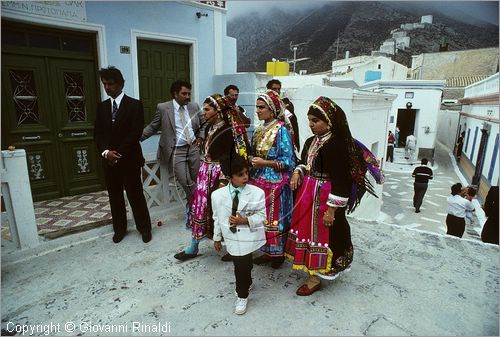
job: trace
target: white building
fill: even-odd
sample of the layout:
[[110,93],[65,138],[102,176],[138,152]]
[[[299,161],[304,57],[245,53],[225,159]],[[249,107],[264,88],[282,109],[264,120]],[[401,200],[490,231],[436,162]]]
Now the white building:
[[499,175],[499,74],[497,73],[489,78],[466,87],[464,98],[459,101],[463,104],[460,114],[459,127],[457,135],[464,131],[465,133],[462,155],[459,165],[469,181],[474,185],[479,185],[479,194],[483,199],[491,185],[498,185]]
[[376,80],[404,80],[407,78],[408,68],[405,66],[391,60],[390,58],[381,56],[367,56],[365,55],[341,60],[332,61],[332,74],[328,80],[345,79],[351,79],[359,85],[363,85],[364,83]]
[[417,152],[419,158],[425,157],[429,159],[433,159],[437,132],[438,115],[440,108],[442,91],[446,81],[433,80],[435,81],[406,80],[404,81],[377,81],[365,84],[358,89],[363,90],[394,94],[398,96],[393,102],[388,122],[388,129],[394,133],[397,125],[400,129],[399,138],[399,144],[403,145],[407,136],[413,134],[417,139]]
[[396,38],[395,37],[396,43],[396,48],[399,49],[403,50],[409,47],[410,45],[410,37],[408,36],[404,36]]
[[392,55],[394,55],[396,52],[396,40],[392,38],[389,39],[384,41],[380,47],[378,51]]
[[431,24],[433,23],[433,16],[431,15],[425,15],[421,17],[421,23],[426,24],[424,23]]

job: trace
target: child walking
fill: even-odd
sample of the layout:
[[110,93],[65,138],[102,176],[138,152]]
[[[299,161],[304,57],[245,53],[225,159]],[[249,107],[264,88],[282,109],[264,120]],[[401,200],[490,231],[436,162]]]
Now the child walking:
[[212,203],[214,227],[214,233],[213,237],[215,250],[219,252],[222,247],[221,241],[223,236],[229,254],[233,257],[234,270],[236,281],[236,289],[237,299],[235,303],[235,313],[239,315],[246,313],[249,291],[252,286],[251,272],[253,267],[252,252],[263,246],[266,242],[264,227],[264,222],[266,218],[265,195],[263,190],[255,186],[247,184],[249,175],[248,162],[242,157],[238,155],[232,155],[221,160],[221,168],[223,173],[228,178],[229,184],[213,192],[211,197]]

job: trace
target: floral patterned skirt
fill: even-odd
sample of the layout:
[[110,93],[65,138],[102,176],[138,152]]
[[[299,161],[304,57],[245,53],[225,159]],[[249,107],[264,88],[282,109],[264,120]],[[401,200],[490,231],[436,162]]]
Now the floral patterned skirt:
[[333,226],[328,228],[323,222],[323,215],[328,208],[327,204],[328,196],[331,190],[331,185],[329,180],[320,179],[309,176],[305,176],[302,184],[297,193],[293,212],[291,228],[288,234],[285,249],[285,254],[293,263],[293,269],[306,271],[311,275],[318,274],[321,278],[324,274],[328,278],[349,268],[352,261],[353,253],[349,226],[345,217],[345,209],[337,209]]
[[202,161],[197,177],[196,186],[190,203],[188,228],[189,226],[192,231],[192,238],[198,240],[207,237],[211,239],[213,236],[213,221],[212,216],[211,193],[218,188],[219,180],[221,169],[219,162],[212,162]]

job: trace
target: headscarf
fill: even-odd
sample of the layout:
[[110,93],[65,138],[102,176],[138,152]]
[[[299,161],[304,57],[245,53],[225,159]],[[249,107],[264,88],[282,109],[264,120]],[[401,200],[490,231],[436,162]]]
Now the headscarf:
[[294,135],[292,126],[287,116],[286,118],[285,112],[286,108],[280,96],[276,91],[272,90],[267,90],[265,93],[259,94],[257,99],[260,99],[264,101],[274,115],[276,119],[282,121],[289,132],[293,140]]
[[243,124],[239,119],[239,115],[232,99],[228,96],[223,96],[217,93],[206,98],[204,102],[212,106],[221,117],[226,125],[231,126],[234,142],[235,152],[246,159],[248,158],[247,144],[249,144],[245,128]]
[[209,96],[203,101],[212,107],[213,107],[220,116],[223,117],[225,112],[231,107],[231,101],[226,96],[222,96],[221,94],[216,93]]
[[348,213],[354,211],[366,191],[377,197],[373,189],[373,184],[365,177],[368,170],[380,185],[383,181],[383,174],[380,168],[380,164],[376,157],[360,142],[352,137],[345,113],[342,109],[329,98],[324,96],[320,96],[310,105],[308,113],[317,117],[326,122],[333,136],[340,141],[342,141],[347,149],[349,165],[352,181],[351,194],[349,198],[347,207]]

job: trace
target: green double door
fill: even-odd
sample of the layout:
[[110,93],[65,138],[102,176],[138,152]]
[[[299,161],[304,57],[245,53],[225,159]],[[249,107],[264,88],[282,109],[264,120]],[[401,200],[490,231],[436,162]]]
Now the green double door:
[[35,201],[102,190],[104,186],[99,160],[93,139],[93,131],[99,84],[96,73],[97,67],[94,60],[60,58],[55,56],[10,54],[6,51],[2,56],[2,150],[12,145],[19,149],[25,149],[27,156],[27,163],[33,197]]

